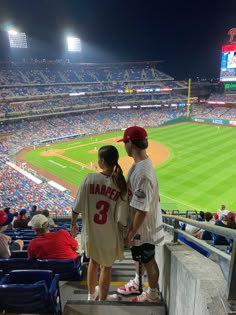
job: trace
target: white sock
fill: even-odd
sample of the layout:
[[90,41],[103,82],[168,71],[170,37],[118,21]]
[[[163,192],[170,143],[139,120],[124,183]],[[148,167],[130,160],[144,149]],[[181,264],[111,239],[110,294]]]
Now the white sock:
[[[135,276],[134,280],[137,285],[139,285],[139,276],[136,272],[135,275]],[[144,275],[142,275],[142,285],[144,281]]]

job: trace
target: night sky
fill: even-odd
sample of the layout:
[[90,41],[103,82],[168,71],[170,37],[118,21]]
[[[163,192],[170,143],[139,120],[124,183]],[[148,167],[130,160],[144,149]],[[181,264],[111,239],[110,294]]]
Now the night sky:
[[28,35],[31,48],[27,53],[29,57],[52,59],[65,57],[65,49],[64,36],[69,33],[80,36],[82,43],[82,52],[77,57],[79,62],[117,62],[163,60],[159,68],[177,79],[183,79],[191,77],[219,77],[220,58],[221,46],[230,38],[227,34],[229,29],[236,26],[236,0],[204,0],[192,1],[148,0],[144,1],[138,0],[49,0],[0,0],[0,60],[9,59],[10,54],[4,29],[11,25]]

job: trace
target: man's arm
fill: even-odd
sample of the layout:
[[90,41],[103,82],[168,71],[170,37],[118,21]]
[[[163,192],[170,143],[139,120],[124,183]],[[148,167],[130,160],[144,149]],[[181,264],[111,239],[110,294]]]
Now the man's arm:
[[137,233],[137,232],[143,223],[145,219],[148,214],[148,212],[142,211],[136,209],[132,224],[127,237],[127,246],[132,247],[134,242],[134,238]]

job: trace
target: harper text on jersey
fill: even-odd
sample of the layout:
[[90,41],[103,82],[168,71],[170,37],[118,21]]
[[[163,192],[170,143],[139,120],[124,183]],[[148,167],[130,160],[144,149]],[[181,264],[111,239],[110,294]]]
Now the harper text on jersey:
[[90,194],[96,194],[103,195],[112,200],[117,201],[120,196],[120,192],[115,189],[113,189],[110,187],[105,185],[95,184],[90,184]]

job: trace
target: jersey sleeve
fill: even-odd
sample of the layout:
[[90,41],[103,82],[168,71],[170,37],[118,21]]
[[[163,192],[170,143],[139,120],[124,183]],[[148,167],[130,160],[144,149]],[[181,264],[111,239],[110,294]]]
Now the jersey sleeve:
[[72,211],[76,213],[81,213],[82,211],[81,206],[82,208],[84,197],[85,199],[86,191],[86,185],[88,181],[88,177],[90,177],[87,175],[82,182],[78,191],[77,195],[75,199],[72,207]]
[[137,179],[136,177],[135,186],[131,188],[133,192],[132,197],[130,202],[130,206],[138,210],[142,211],[149,212],[151,201],[152,203],[153,193],[153,186],[150,181],[150,180],[144,177],[138,177]]

